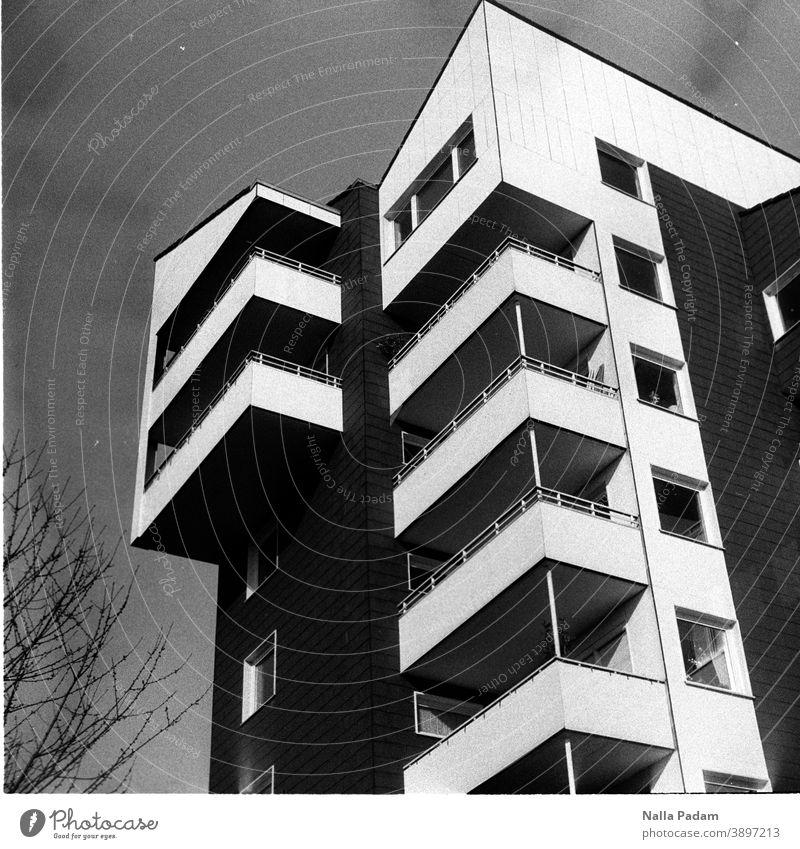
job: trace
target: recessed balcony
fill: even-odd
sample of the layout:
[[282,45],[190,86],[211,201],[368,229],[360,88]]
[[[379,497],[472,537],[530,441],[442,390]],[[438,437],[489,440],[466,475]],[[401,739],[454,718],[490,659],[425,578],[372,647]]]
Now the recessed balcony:
[[428,681],[448,681],[475,692],[505,668],[539,644],[552,620],[545,577],[546,570],[551,568],[558,618],[567,620],[572,642],[638,593],[647,583],[646,566],[637,516],[610,510],[607,506],[536,487],[488,526],[461,550],[420,577],[400,607],[399,634],[401,671],[413,668],[416,675]]
[[[502,373],[424,446],[396,475],[394,496],[395,532],[398,537],[411,529],[415,544],[429,544],[412,527],[415,523],[430,527],[424,516],[439,501],[439,514],[471,509],[475,518],[483,512],[480,504],[490,497],[496,506],[508,497],[507,505],[519,498],[534,482],[547,485],[541,477],[536,481],[537,461],[556,488],[580,497],[586,494],[581,487],[623,452],[625,437],[622,416],[615,389],[597,381],[523,356]],[[541,451],[533,452],[531,438],[534,431],[540,434]],[[582,468],[586,478],[575,490]],[[570,480],[566,487],[557,484]],[[532,431],[527,422],[535,422]]]
[[168,361],[158,375],[152,393],[150,421],[154,422],[202,363],[207,373],[211,351],[219,351],[219,357],[228,360],[236,356],[235,346],[257,347],[265,353],[288,359],[308,359],[324,345],[325,341],[341,322],[341,294],[339,277],[322,269],[258,248],[252,250],[239,271],[230,277],[206,312],[192,328],[183,327],[177,320],[171,325],[171,337],[184,339],[178,349],[170,352]]
[[251,350],[208,404],[191,413],[191,423],[182,434],[173,434],[167,421],[151,430],[148,454],[148,473],[135,516],[134,534],[142,546],[151,547],[144,531],[154,522],[168,550],[210,559],[228,536],[238,534],[248,523],[283,509],[289,510],[296,500],[302,502],[306,484],[315,482],[313,470],[299,471],[312,464],[293,464],[296,454],[305,450],[307,435],[312,432],[319,443],[331,443],[343,428],[341,381],[335,376]]
[[[607,322],[603,290],[599,274],[558,256],[514,239],[507,239],[457,291],[406,343],[390,361],[390,410],[393,417],[414,393],[455,355],[467,372],[468,363],[483,352],[473,339],[474,352],[470,352],[468,342],[477,335],[502,343],[504,337],[513,338],[516,355],[523,347],[527,354],[567,365],[580,359],[580,355],[602,332]],[[522,296],[519,323],[509,300],[515,294]],[[520,330],[524,335],[523,343],[515,337]],[[503,311],[502,325],[496,320]],[[497,328],[490,326],[494,315]]]
[[404,767],[404,784],[406,793],[506,793],[607,792],[668,755],[674,746],[664,681],[554,657],[545,664]]

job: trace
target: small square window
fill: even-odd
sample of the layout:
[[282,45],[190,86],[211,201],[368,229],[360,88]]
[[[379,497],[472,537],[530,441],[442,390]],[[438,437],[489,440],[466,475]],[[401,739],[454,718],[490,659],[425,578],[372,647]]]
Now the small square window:
[[240,791],[241,794],[274,794],[274,765],[263,772],[253,781]]
[[634,197],[641,198],[638,175],[638,168],[625,156],[602,149],[597,149],[602,181],[611,186]]
[[646,402],[674,412],[682,412],[678,386],[678,376],[675,370],[662,363],[634,355],[633,360],[639,399]]
[[270,700],[275,695],[276,687],[276,648],[277,632],[274,631],[259,647],[244,660],[243,665],[242,722],[246,721]]
[[661,527],[664,531],[699,541],[706,541],[706,534],[701,512],[700,499],[700,492],[696,489],[681,485],[672,480],[654,477],[654,484],[657,504]]
[[415,696],[415,728],[417,734],[441,738],[448,735],[481,709],[481,706],[452,699],[448,699],[417,692]]
[[678,618],[678,627],[686,678],[690,682],[729,690],[733,689],[732,674],[726,629],[684,619]]
[[620,282],[623,287],[661,301],[661,294],[658,279],[658,272],[656,263],[651,259],[645,256],[628,250],[619,246],[615,246],[615,251]]

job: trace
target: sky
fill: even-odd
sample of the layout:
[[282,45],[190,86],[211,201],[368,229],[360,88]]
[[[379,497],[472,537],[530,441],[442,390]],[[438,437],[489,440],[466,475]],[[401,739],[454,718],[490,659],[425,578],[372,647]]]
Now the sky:
[[[39,447],[47,437],[47,380],[55,380],[58,475],[84,488],[109,539],[129,540],[154,256],[256,178],[318,201],[330,199],[357,178],[378,183],[475,4],[474,0],[356,0],[214,0],[4,0],[2,13],[4,405],[6,435],[19,429],[26,448]],[[793,154],[800,155],[800,78],[800,7],[785,0],[552,0],[542,3],[506,3],[516,12]],[[186,665],[175,686],[180,702],[192,702],[210,683],[213,667],[216,568],[209,564],[173,560],[177,575],[172,595],[164,593],[163,568],[151,553],[122,545],[116,566],[124,579],[141,567],[121,639],[133,641],[172,627],[171,661]],[[202,792],[207,788],[211,701],[205,699],[171,734],[140,757],[130,789],[136,792]],[[231,149],[173,203],[151,242],[141,243],[157,213],[199,164],[232,141]],[[355,71],[340,66],[367,58],[382,60]]]

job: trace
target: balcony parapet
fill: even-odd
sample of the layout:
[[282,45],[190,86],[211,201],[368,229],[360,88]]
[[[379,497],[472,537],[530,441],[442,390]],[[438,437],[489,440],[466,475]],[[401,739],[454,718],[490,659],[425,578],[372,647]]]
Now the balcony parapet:
[[412,458],[395,474],[393,481],[395,488],[416,468],[427,458],[474,413],[490,400],[510,380],[520,372],[527,370],[558,379],[609,397],[616,397],[618,393],[617,389],[594,379],[524,355],[513,362],[509,367],[496,377],[482,393],[474,398],[459,414],[438,433]]
[[437,311],[403,346],[389,361],[388,366],[390,370],[400,362],[416,345],[419,341],[431,331],[458,302],[481,278],[507,250],[514,249],[543,260],[585,277],[599,282],[602,278],[600,273],[592,270],[551,252],[534,246],[513,237],[507,237],[493,253],[488,256],[476,270]]
[[614,509],[609,506],[540,486],[536,486],[473,539],[463,548],[426,577],[421,582],[399,605],[401,615],[405,613],[441,583],[507,527],[534,505],[538,503],[545,503],[573,510],[618,524],[634,528],[640,527],[638,516]]
[[338,286],[341,282],[340,276],[308,264],[293,260],[282,255],[257,247],[250,251],[248,255],[240,261],[239,265],[223,287],[218,293],[212,304],[197,324],[192,332],[181,345],[172,358],[154,380],[153,389],[158,386],[216,309],[218,305],[229,291],[237,282],[251,261],[255,258],[264,259]]
[[187,443],[209,414],[228,392],[250,363],[255,363],[264,365],[337,388],[341,388],[341,378],[318,370],[284,360],[256,351],[250,351],[210,402],[197,416],[190,427],[177,442],[170,453],[150,475],[145,482],[145,490],[155,481],[183,446]]
[[644,682],[651,685],[663,685],[663,680],[572,659],[560,656],[556,656],[551,658],[517,684],[488,705],[469,717],[464,722],[434,744],[413,758],[403,768],[407,770],[433,752],[445,748],[459,735],[476,723],[486,718],[488,714],[501,706],[503,702],[513,700],[518,697],[520,693],[528,689],[527,685],[540,676],[553,666],[559,664],[566,668],[572,667],[611,676],[620,676],[624,679]]

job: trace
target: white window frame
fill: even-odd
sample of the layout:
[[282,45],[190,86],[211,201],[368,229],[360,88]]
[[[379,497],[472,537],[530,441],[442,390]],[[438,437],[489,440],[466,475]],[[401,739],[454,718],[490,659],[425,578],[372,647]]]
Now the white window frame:
[[678,405],[678,411],[670,411],[666,408],[641,399],[638,395],[638,384],[634,373],[634,381],[637,392],[637,398],[643,402],[669,412],[676,412],[681,415],[689,415],[689,408],[686,402],[689,396],[685,363],[635,344],[630,344],[632,360],[637,359],[648,361],[662,368],[668,369],[675,374]]
[[[274,534],[275,548],[274,566],[265,577],[259,580],[259,561],[261,554],[260,544],[254,543],[248,543],[247,552],[245,601],[249,600],[258,590],[265,583],[278,571],[279,563],[278,535]],[[271,534],[262,544],[272,538]]]
[[620,277],[618,280],[619,286],[629,292],[669,306],[674,306],[674,295],[664,256],[657,252],[648,249],[617,236],[612,236],[615,265],[615,271],[618,275],[616,251],[619,250],[649,261],[653,264],[655,271],[655,278],[658,296],[649,295],[626,285]]
[[[457,151],[464,139],[471,134],[475,139],[475,128],[472,114],[471,113],[441,149],[428,163],[419,175],[393,206],[386,216],[391,226],[394,251],[398,250],[404,242],[399,241],[399,228],[396,221],[402,211],[409,205],[411,214],[411,231],[405,241],[413,234],[420,224],[418,197],[420,189],[427,183],[430,177],[449,158],[453,180],[452,185],[439,202],[450,193],[472,164],[477,161],[477,148],[471,165],[462,172],[459,168]],[[428,212],[428,217],[434,210]]]
[[[705,539],[695,539],[673,531],[664,530],[661,526],[661,514],[656,503],[656,512],[660,529],[662,533],[692,542],[714,545],[718,543],[718,532],[711,520],[712,512],[714,508],[713,501],[710,501],[710,488],[708,482],[699,480],[659,467],[651,466],[651,472],[653,480],[668,484],[673,484],[696,492],[701,523]],[[656,493],[656,502],[658,497]]]
[[414,728],[417,735],[429,737],[436,739],[443,739],[446,735],[441,735],[422,730],[419,721],[419,713],[420,701],[424,702],[423,706],[435,709],[440,709],[444,712],[459,714],[463,715],[466,721],[480,711],[480,706],[475,706],[475,711],[465,706],[457,699],[449,699],[421,692],[414,691]]
[[[675,607],[675,625],[682,668],[685,682],[688,686],[711,690],[715,692],[750,695],[744,664],[743,654],[738,637],[738,630],[736,621],[679,607]],[[731,686],[727,688],[700,683],[689,680],[683,659],[683,652],[680,643],[680,632],[678,626],[678,619],[693,625],[699,625],[718,630],[723,633],[726,662]]]
[[800,321],[790,326],[786,326],[777,303],[777,294],[800,274],[800,260],[797,260],[771,284],[764,289],[762,294],[774,341],[776,342],[800,323]]
[[[243,660],[242,697],[242,724],[249,719],[274,698],[276,692],[277,670],[277,631],[275,630],[252,652]],[[272,656],[272,691],[262,703],[256,705],[258,667],[271,652]]]
[[[255,794],[275,794],[275,767],[272,765],[258,776],[241,790],[240,794],[246,795]],[[265,787],[269,787],[269,790],[265,792]]]
[[637,194],[633,195],[603,180],[602,171],[599,167],[599,156],[598,159],[598,170],[600,170],[600,179],[603,184],[630,197],[647,202],[652,204],[653,198],[644,160],[596,137],[596,150],[617,159],[634,169],[637,186]]

